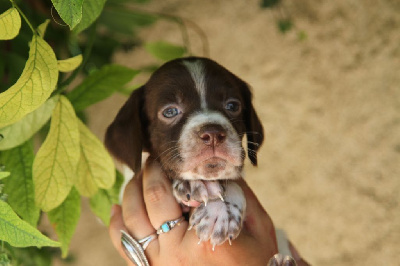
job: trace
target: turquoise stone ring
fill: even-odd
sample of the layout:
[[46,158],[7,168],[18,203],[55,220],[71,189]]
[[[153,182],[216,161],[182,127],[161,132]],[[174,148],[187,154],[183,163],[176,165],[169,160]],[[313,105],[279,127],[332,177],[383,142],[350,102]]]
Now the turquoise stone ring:
[[180,222],[184,220],[184,217],[181,217],[175,220],[169,221],[164,222],[157,231],[157,234],[160,234],[168,232],[172,229],[177,225],[180,225]]

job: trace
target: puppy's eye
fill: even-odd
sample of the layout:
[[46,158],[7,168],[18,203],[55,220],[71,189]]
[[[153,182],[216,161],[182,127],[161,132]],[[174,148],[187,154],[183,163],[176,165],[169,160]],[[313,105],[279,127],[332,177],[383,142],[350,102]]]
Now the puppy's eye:
[[164,110],[162,113],[165,118],[172,118],[176,116],[182,112],[176,107],[169,107],[165,109]]
[[239,113],[241,109],[241,106],[239,101],[235,100],[231,100],[227,102],[225,106],[225,109],[230,112],[235,113]]

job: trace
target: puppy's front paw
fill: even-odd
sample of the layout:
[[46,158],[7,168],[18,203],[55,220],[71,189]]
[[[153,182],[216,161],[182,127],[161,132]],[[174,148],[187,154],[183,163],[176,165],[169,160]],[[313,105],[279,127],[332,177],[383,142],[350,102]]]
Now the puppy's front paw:
[[218,181],[188,180],[173,180],[173,193],[178,202],[185,202],[190,200],[194,200],[200,202],[204,202],[206,206],[209,200],[220,198],[218,199],[223,199],[223,188]]
[[191,216],[189,223],[190,223],[190,228],[194,227],[200,240],[199,243],[202,241],[206,241],[210,240],[214,250],[215,246],[224,243],[227,239],[231,245],[231,240],[236,239],[242,229],[244,210],[235,204],[217,199],[211,201],[206,205],[203,204],[197,208],[195,210]]
[[288,256],[284,256],[281,254],[276,254],[269,260],[268,265],[269,266],[295,266],[297,265],[295,260],[292,257]]

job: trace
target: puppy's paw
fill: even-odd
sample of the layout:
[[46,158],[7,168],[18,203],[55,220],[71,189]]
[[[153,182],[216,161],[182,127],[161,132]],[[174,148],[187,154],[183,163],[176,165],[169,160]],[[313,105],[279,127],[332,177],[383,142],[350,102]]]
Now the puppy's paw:
[[178,180],[174,179],[173,182],[173,193],[178,202],[186,202],[190,200],[194,200],[200,202],[204,202],[206,206],[208,201],[219,198],[219,199],[223,199],[223,188],[218,181],[188,180]]
[[210,240],[214,250],[215,246],[224,243],[227,239],[231,245],[231,240],[235,239],[239,234],[243,225],[243,220],[244,210],[237,205],[226,201],[225,202],[218,199],[210,201],[207,205],[203,204],[197,208],[195,210],[191,216],[189,223],[190,223],[190,229],[194,227],[200,240],[199,243],[202,241],[206,241]]
[[297,265],[295,260],[292,257],[288,256],[284,256],[281,254],[276,254],[269,260],[268,265],[269,266],[295,266]]

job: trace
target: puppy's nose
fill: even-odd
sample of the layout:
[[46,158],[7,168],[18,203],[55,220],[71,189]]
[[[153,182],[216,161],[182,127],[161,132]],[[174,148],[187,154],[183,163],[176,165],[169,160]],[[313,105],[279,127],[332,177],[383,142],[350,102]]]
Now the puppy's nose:
[[226,137],[226,131],[221,125],[215,124],[209,124],[211,125],[206,125],[202,127],[198,133],[199,138],[203,141],[203,143],[209,146],[213,146],[213,147],[217,146],[225,141]]

